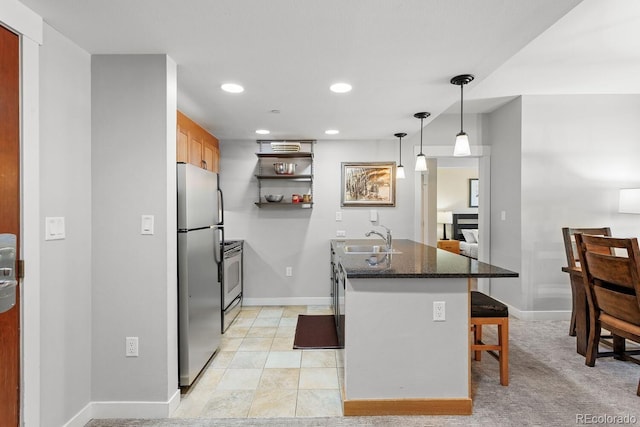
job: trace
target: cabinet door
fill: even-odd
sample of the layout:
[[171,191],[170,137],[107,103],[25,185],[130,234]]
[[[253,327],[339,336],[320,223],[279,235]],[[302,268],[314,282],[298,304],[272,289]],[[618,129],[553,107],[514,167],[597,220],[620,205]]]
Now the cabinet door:
[[204,162],[203,167],[208,170],[215,172],[218,172],[215,163],[215,155],[214,151],[215,147],[213,143],[213,138],[209,135],[205,135],[203,147],[203,158]]
[[177,130],[177,140],[176,161],[179,162],[184,162],[184,163],[188,162],[189,138],[188,131],[178,125]]
[[203,166],[203,142],[201,136],[199,135],[190,134],[189,143],[189,163],[202,168]]
[[176,154],[177,162],[187,162],[201,168],[215,172],[219,172],[219,142],[217,138],[209,133],[203,128],[179,111],[177,113],[177,139]]
[[219,159],[218,140],[213,136],[207,133],[206,132],[203,147],[203,159],[205,162],[205,168],[216,173],[219,172]]

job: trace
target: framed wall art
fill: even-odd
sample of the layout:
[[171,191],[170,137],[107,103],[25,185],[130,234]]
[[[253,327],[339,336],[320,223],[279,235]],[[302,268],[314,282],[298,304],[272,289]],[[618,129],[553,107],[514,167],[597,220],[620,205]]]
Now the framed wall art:
[[395,162],[342,162],[342,168],[341,191],[341,206],[346,207],[369,206],[395,206]]
[[469,207],[478,207],[479,205],[479,180],[477,179],[469,179]]

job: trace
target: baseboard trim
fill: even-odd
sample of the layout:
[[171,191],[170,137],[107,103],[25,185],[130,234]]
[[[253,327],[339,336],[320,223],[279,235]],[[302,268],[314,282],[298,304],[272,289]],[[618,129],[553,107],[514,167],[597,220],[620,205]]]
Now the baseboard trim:
[[533,321],[542,320],[570,320],[571,316],[571,310],[560,310],[538,311],[532,311],[520,310],[511,305],[507,304],[510,315],[521,320]]
[[253,298],[243,297],[243,306],[293,306],[297,305],[328,306],[331,304],[331,297],[293,297],[271,298]]
[[86,405],[74,416],[66,423],[62,427],[83,427],[93,418],[92,413],[92,402]]
[[176,410],[180,403],[180,391],[178,388],[167,402],[125,401],[91,402],[88,404],[64,425],[64,427],[82,427],[92,419],[129,418],[168,418]]
[[[292,297],[270,298],[253,298],[243,297],[243,306],[293,306],[297,305],[324,306],[329,306],[331,303],[331,297]],[[510,315],[521,320],[570,320],[571,314],[570,310],[531,311],[521,310],[507,303]]]
[[343,402],[343,411],[345,416],[375,416],[398,415],[472,415],[472,398],[444,398],[442,399],[399,399],[367,400],[347,400]]

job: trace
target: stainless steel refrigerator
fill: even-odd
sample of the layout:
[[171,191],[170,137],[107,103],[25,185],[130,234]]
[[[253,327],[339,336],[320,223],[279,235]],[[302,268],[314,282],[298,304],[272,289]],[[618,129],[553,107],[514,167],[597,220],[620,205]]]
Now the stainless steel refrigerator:
[[219,346],[221,341],[221,287],[219,275],[219,265],[222,261],[221,252],[222,224],[219,207],[218,175],[189,164],[179,163],[177,167],[178,267],[178,330],[179,352],[179,386],[190,386]]

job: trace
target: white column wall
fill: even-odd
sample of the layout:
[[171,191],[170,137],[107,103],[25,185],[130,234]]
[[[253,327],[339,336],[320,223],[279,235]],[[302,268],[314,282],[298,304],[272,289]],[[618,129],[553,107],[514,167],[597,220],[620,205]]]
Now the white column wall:
[[[175,122],[175,63],[165,55],[93,55],[92,60],[92,216],[93,220],[92,241],[93,320],[92,401],[111,404],[96,405],[95,414],[99,416],[111,416],[110,410],[121,416],[157,416],[154,403],[166,404],[177,390],[176,329],[174,323],[176,300],[176,273],[175,262],[176,254],[175,236],[176,230],[175,202],[170,201],[175,193],[175,153]],[[155,235],[140,235],[141,215],[155,215]],[[139,358],[125,357],[125,339],[129,336],[139,337]],[[128,413],[126,402],[136,402],[137,408]],[[144,402],[149,403],[149,413],[144,410]]]
[[45,23],[43,44],[40,49],[40,199],[42,234],[44,230],[45,217],[65,217],[66,237],[62,240],[42,241],[41,252],[41,390],[41,426],[61,426],[90,402],[91,396],[91,134],[91,56]]
[[[520,159],[521,147],[521,99],[517,98],[499,109],[488,115],[489,138],[487,142],[491,147],[491,171],[490,188],[491,200],[490,215],[491,237],[490,259],[491,263],[520,273],[520,278],[502,278],[491,282],[491,294],[506,303],[522,309],[524,304],[521,283],[526,274],[521,265],[521,219],[520,184],[521,164]],[[503,211],[506,219],[501,220]]]

